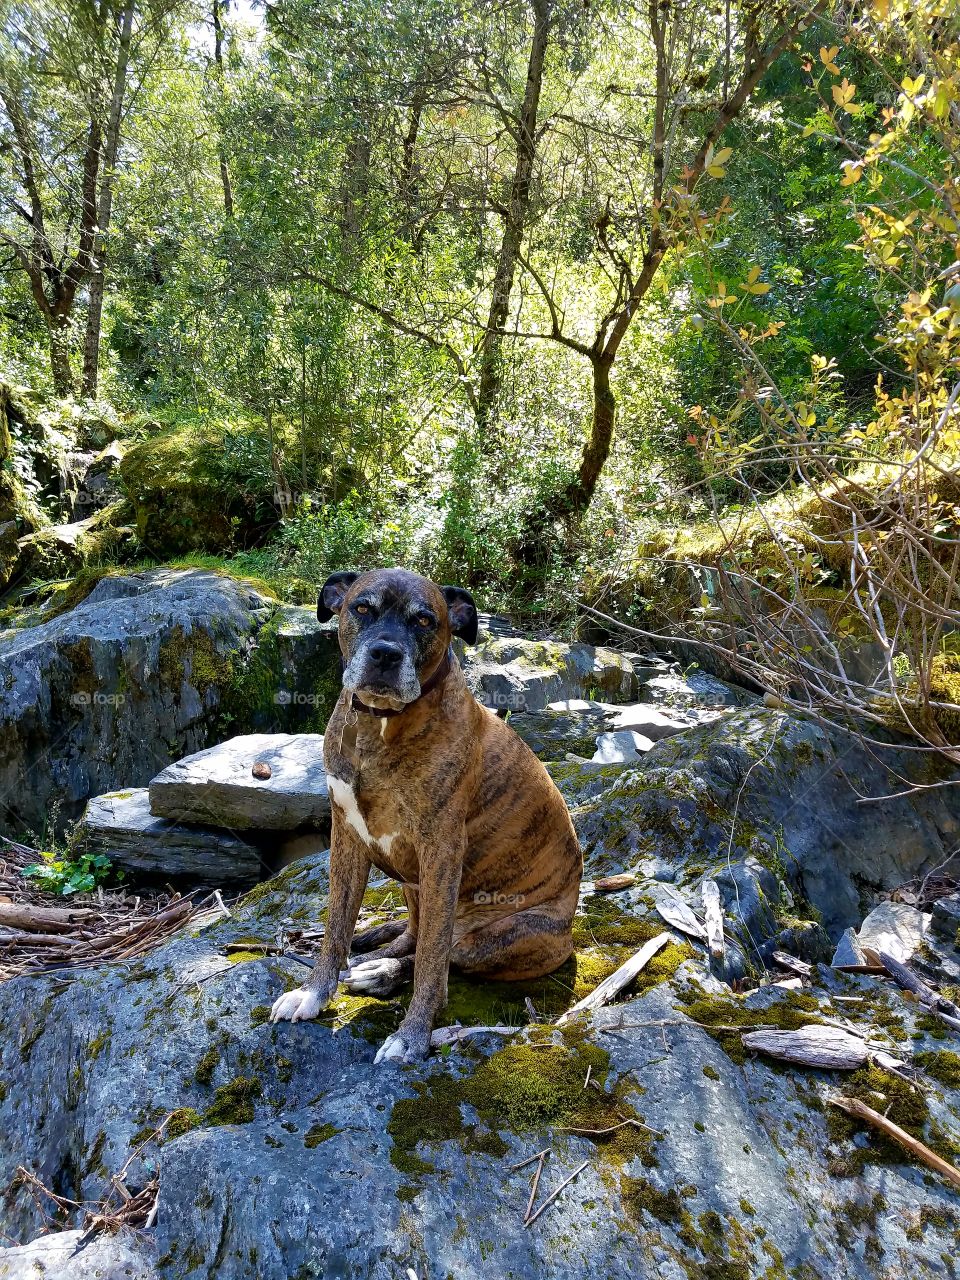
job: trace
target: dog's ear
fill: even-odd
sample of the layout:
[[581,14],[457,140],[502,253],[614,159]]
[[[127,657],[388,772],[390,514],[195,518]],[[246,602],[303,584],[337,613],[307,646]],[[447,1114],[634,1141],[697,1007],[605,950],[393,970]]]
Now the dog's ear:
[[472,595],[463,588],[452,586],[445,586],[441,588],[447,603],[449,621],[452,634],[463,638],[467,644],[472,645],[476,643],[478,631],[478,614]]
[[340,611],[345,597],[350,587],[360,575],[353,572],[338,572],[331,575],[325,583],[318,597],[317,612],[317,617],[320,622],[329,621],[332,616]]

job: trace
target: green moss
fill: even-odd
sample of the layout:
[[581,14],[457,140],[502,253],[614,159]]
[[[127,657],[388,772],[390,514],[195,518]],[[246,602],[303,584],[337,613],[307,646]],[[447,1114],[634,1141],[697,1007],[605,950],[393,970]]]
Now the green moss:
[[91,1061],[95,1061],[110,1042],[111,1034],[108,1030],[104,1030],[90,1042],[89,1049],[89,1054]]
[[250,1021],[252,1026],[257,1026],[268,1022],[271,1014],[271,1007],[264,1005],[254,1006],[250,1013]]
[[192,1108],[179,1108],[172,1113],[165,1130],[166,1137],[172,1140],[179,1137],[196,1128],[201,1124],[201,1118],[198,1112]]
[[221,1057],[221,1048],[217,1045],[211,1045],[200,1059],[194,1074],[194,1079],[198,1084],[205,1085],[210,1084]]
[[231,965],[255,961],[264,960],[266,953],[266,948],[262,950],[244,949],[235,951],[231,950],[226,957]]
[[417,1196],[420,1192],[421,1188],[413,1184],[407,1183],[401,1183],[396,1192],[397,1199],[403,1203],[411,1203]]
[[702,1069],[702,1074],[706,1077],[712,1080],[717,1081],[721,1079],[720,1073],[710,1064],[706,1064]]
[[332,1123],[326,1123],[325,1124],[312,1126],[306,1133],[304,1137],[304,1146],[311,1149],[316,1147],[334,1137],[339,1131]]
[[639,1219],[643,1212],[660,1222],[668,1224],[680,1224],[688,1214],[684,1201],[677,1189],[672,1187],[663,1192],[647,1179],[624,1177],[621,1184],[621,1196],[626,1210],[632,1218]]
[[203,1123],[210,1126],[233,1124],[244,1124],[252,1122],[255,1115],[254,1100],[262,1096],[262,1087],[259,1081],[250,1077],[238,1077],[228,1083],[217,1088],[213,1102],[203,1115]]
[[924,1070],[931,1077],[947,1087],[953,1089],[960,1089],[960,1055],[949,1051],[930,1051],[920,1053],[915,1056],[914,1062]]
[[[915,1137],[934,1147],[936,1137],[925,1133],[929,1115],[928,1107],[922,1094],[903,1079],[872,1064],[844,1078],[843,1094],[863,1102]],[[830,1171],[836,1176],[857,1176],[868,1163],[903,1163],[906,1158],[902,1148],[881,1134],[836,1108],[830,1107],[827,1114],[827,1124],[830,1141],[844,1149],[843,1154],[831,1162]],[[854,1134],[867,1131],[871,1140],[867,1147],[850,1148]]]
[[190,684],[202,698],[212,687],[222,692],[230,686],[234,671],[234,655],[221,653],[212,634],[198,624],[188,631],[178,623],[165,637],[159,649],[157,669],[160,679],[168,688],[179,690],[183,682]]

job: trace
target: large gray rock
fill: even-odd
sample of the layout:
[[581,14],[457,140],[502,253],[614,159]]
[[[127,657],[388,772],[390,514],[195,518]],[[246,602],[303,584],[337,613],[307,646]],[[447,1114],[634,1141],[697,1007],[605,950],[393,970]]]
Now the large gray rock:
[[857,940],[861,950],[869,949],[876,953],[883,952],[906,964],[923,945],[929,933],[931,916],[908,904],[891,901],[881,903],[869,913],[857,933]]
[[303,616],[311,611],[284,607],[245,582],[207,570],[156,571],[103,578],[80,604],[52,619],[0,635],[0,828],[42,830],[57,805],[61,820],[78,816],[88,798],[117,788],[143,786],[166,765],[223,737],[225,723],[234,731],[321,729],[339,691],[338,652],[334,632]]
[[120,868],[136,877],[144,876],[183,879],[220,886],[249,883],[260,876],[265,864],[260,848],[226,829],[169,821],[152,813],[147,788],[110,793],[93,798],[88,804],[79,829],[85,848],[91,852],[104,854]]
[[[326,825],[330,816],[330,804],[323,761],[323,736],[319,734],[280,735],[252,734],[239,736],[168,766],[151,781],[149,788],[151,813],[176,822],[199,823],[236,830],[317,828]],[[268,768],[269,777],[256,777],[253,771],[254,764]]]
[[[714,723],[657,743],[635,767],[611,772],[607,778],[585,777],[575,764],[550,769],[570,804],[592,877],[639,869],[651,878],[695,886],[706,873],[713,876],[751,858],[774,871],[777,881],[819,912],[826,930],[835,938],[847,927],[859,925],[879,894],[947,862],[960,841],[960,788],[949,786],[893,796],[920,767],[915,753],[892,742],[888,748],[864,743],[852,733],[827,729],[808,719],[767,707],[737,709]],[[863,796],[888,797],[864,807]],[[789,912],[786,898],[773,908]]]
[[760,701],[759,696],[740,686],[721,679],[705,670],[694,670],[685,674],[671,673],[654,676],[642,685],[639,694],[640,700],[672,708],[727,707],[752,705]]
[[[524,1031],[523,992],[540,1002],[572,973],[527,988],[453,980],[447,1018],[516,1022],[513,1039],[483,1037],[417,1068],[372,1065],[377,1040],[396,1026],[405,1003],[340,996],[331,1012],[314,1023],[269,1025],[264,1014],[279,991],[302,981],[304,970],[291,956],[254,959],[255,947],[318,917],[326,898],[323,860],[312,860],[255,891],[227,920],[180,936],[135,964],[12,980],[0,987],[0,1183],[21,1163],[62,1195],[96,1202],[136,1145],[126,1184],[137,1188],[159,1170],[159,1214],[128,1265],[139,1279],[152,1263],[160,1280],[282,1280],[349,1275],[377,1280],[454,1275],[470,1280],[533,1275],[559,1280],[690,1280],[767,1280],[779,1276],[873,1280],[887,1274],[934,1280],[955,1251],[955,1199],[949,1187],[863,1132],[829,1121],[827,1099],[835,1089],[878,1086],[745,1058],[737,1035],[711,1035],[703,1021],[779,1024],[783,1018],[841,1017],[901,1053],[937,1051],[918,1007],[876,980],[856,979],[835,987],[864,1000],[834,1003],[834,986],[814,987],[802,999],[769,987],[740,999],[708,976],[702,948],[677,953],[623,1002],[560,1034],[541,1027],[531,1047]],[[928,1141],[959,1132],[960,1094],[939,1073],[927,1076],[918,1125]],[[607,1116],[631,1115],[647,1128],[596,1142],[571,1130],[588,1064],[597,1087],[587,1095]],[[30,1190],[14,1183],[0,1202],[0,1228],[10,1240],[33,1240],[43,1223]],[[533,1169],[514,1166],[548,1147],[537,1205],[583,1164],[577,1176],[530,1227],[522,1225]],[[169,1111],[174,1134],[160,1145],[147,1136]],[[596,950],[588,939],[575,962],[579,982]],[[636,924],[660,928],[638,899]],[[248,948],[233,965],[225,953],[236,945]],[[64,1263],[63,1280],[88,1280]],[[70,1242],[60,1235],[44,1246],[50,1252]],[[114,1254],[103,1243],[105,1274]],[[603,912],[586,930],[602,930]]]
[[614,650],[577,643],[504,637],[493,639],[468,652],[464,664],[468,683],[482,703],[498,711],[520,712],[541,710],[553,701],[572,698],[597,698],[611,702],[627,701],[636,696],[638,683],[629,659]]

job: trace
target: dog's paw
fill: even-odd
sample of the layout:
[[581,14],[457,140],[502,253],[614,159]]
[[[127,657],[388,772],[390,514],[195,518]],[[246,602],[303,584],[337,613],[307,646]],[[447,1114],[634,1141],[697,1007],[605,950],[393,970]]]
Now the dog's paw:
[[283,1020],[295,1022],[313,1019],[326,1007],[327,1000],[322,997],[321,993],[311,988],[302,987],[282,994],[274,1003],[271,1011],[270,1022],[274,1023]]
[[384,997],[392,994],[402,986],[411,975],[410,966],[401,959],[381,958],[351,965],[350,969],[342,978],[343,985],[351,993]]
[[375,1064],[390,1063],[410,1064],[419,1062],[426,1058],[429,1052],[429,1033],[421,1036],[401,1029],[387,1037],[376,1054]]

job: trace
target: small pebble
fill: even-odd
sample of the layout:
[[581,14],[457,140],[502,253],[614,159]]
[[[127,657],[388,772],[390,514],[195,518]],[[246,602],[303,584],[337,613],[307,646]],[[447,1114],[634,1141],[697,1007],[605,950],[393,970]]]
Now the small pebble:
[[255,778],[263,780],[269,779],[272,775],[270,766],[264,762],[257,762],[252,767],[252,773]]

